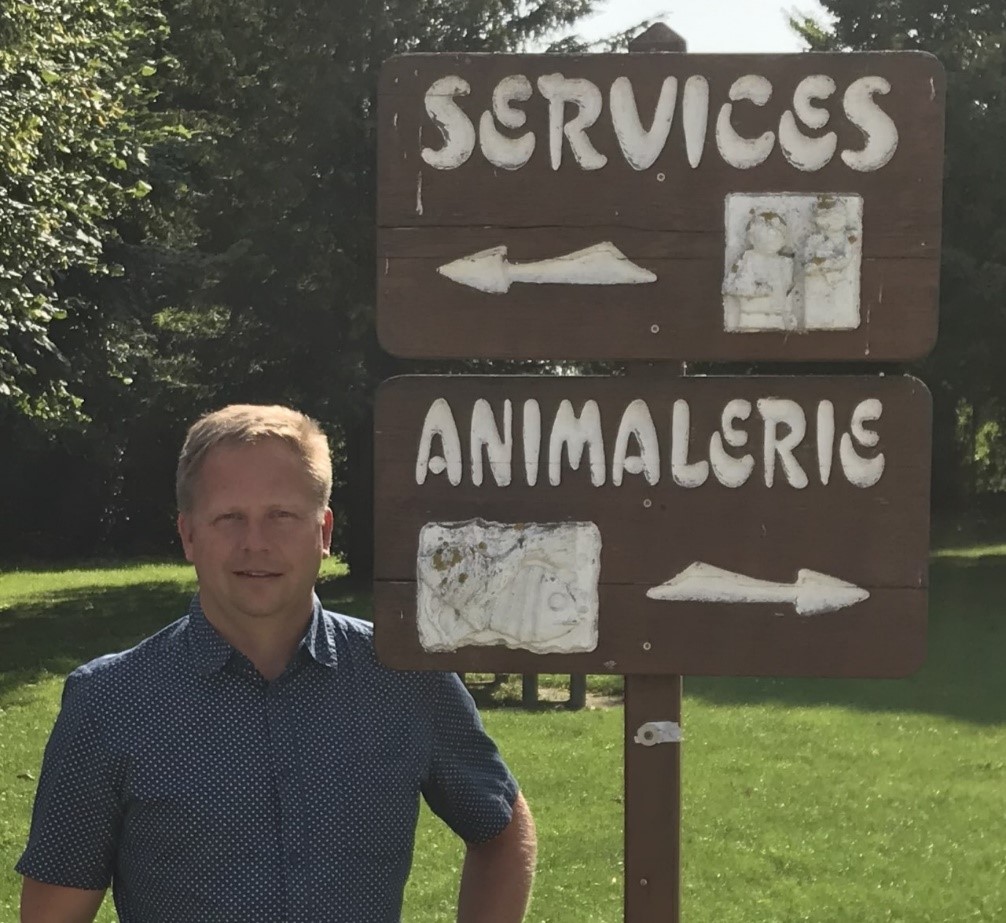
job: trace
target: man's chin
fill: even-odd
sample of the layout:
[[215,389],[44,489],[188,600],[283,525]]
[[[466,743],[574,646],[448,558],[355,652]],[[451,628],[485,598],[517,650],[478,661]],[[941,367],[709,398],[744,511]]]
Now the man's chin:
[[255,620],[299,618],[301,614],[309,614],[312,607],[312,598],[310,592],[306,594],[292,594],[287,587],[278,582],[258,589],[252,588],[236,594],[231,599],[232,606],[244,616]]
[[259,594],[242,594],[233,600],[234,606],[246,616],[263,618],[275,616],[290,608],[290,601],[276,594],[264,592]]

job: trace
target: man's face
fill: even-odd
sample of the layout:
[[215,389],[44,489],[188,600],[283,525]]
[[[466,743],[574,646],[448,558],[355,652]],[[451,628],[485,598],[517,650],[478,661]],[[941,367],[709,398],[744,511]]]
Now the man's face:
[[306,621],[311,608],[311,595],[323,555],[327,554],[332,532],[332,510],[320,510],[307,472],[294,450],[278,439],[268,439],[253,445],[220,445],[210,450],[197,474],[192,509],[178,516],[178,527],[187,560],[194,564],[198,576],[201,602],[210,619],[223,619],[233,624],[249,619],[278,619],[294,623]]

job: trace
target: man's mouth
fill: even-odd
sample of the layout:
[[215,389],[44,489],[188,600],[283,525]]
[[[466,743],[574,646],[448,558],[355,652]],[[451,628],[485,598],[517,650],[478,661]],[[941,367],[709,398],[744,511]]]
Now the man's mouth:
[[272,578],[281,576],[281,574],[276,572],[257,570],[240,570],[235,572],[235,574],[240,577],[253,578]]

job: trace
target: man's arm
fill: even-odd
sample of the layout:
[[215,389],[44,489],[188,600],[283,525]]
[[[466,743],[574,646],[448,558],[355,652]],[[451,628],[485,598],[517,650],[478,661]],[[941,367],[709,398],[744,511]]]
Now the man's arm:
[[468,844],[461,880],[458,908],[458,923],[522,923],[528,906],[534,874],[536,851],[536,837],[534,823],[529,809],[522,795],[518,794],[510,823],[497,837],[480,844]]
[[[125,761],[107,748],[93,702],[94,672],[91,664],[72,672],[65,682],[61,709],[45,749],[27,846],[15,869],[23,878],[20,916],[23,923],[92,923],[113,875],[116,847],[122,820],[120,797]],[[99,697],[105,713],[115,713],[115,705]]]
[[90,923],[94,920],[105,894],[105,890],[87,890],[44,883],[24,876],[21,895],[20,917],[21,923]]

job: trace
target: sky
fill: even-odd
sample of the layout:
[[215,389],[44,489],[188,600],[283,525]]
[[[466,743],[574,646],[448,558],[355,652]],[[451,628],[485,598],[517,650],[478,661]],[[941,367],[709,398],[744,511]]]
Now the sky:
[[743,52],[792,52],[804,50],[803,42],[791,31],[787,21],[787,12],[795,10],[827,23],[827,18],[817,0],[597,0],[595,14],[583,20],[576,32],[588,39],[592,40],[625,30],[647,19],[660,19],[687,40],[689,52],[702,53]]

